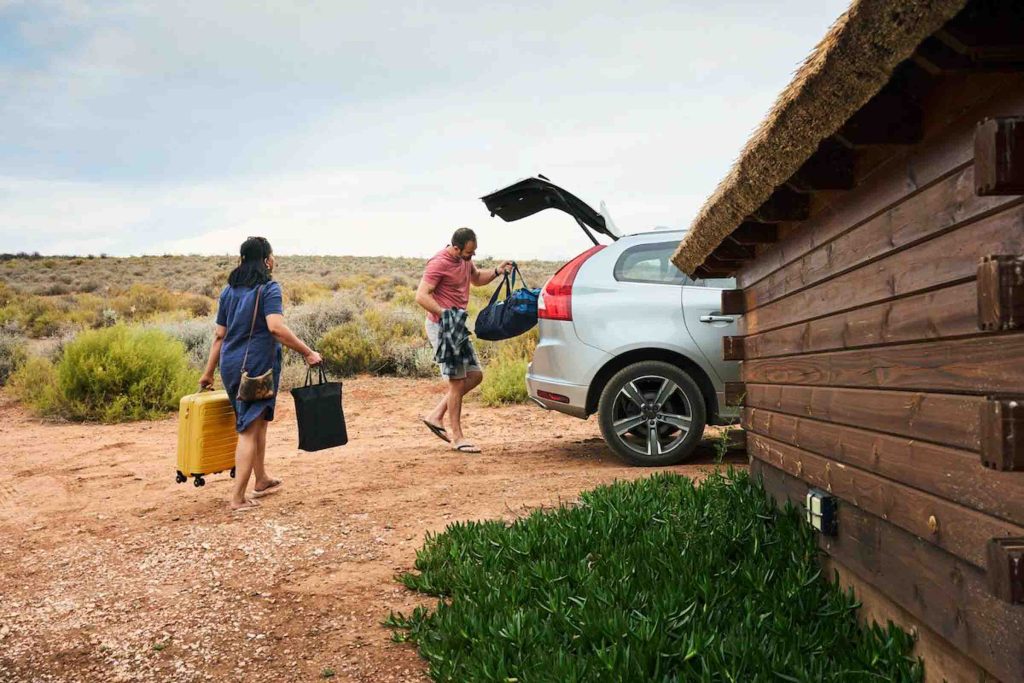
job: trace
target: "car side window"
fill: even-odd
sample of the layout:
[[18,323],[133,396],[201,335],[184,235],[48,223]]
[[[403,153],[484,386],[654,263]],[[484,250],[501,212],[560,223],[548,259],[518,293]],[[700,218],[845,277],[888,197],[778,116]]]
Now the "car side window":
[[674,242],[639,245],[626,249],[620,256],[614,267],[614,276],[618,281],[677,285],[694,284],[692,280],[678,269],[672,262],[671,258],[678,244]]

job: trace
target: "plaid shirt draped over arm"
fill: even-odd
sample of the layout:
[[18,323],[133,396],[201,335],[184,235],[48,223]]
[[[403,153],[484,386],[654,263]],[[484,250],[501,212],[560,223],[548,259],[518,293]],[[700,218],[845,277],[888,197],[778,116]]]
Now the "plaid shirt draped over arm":
[[470,341],[470,334],[467,326],[468,314],[464,309],[452,308],[443,311],[439,324],[438,343],[434,360],[442,366],[442,371],[447,375],[459,375],[463,367],[477,363],[477,359]]

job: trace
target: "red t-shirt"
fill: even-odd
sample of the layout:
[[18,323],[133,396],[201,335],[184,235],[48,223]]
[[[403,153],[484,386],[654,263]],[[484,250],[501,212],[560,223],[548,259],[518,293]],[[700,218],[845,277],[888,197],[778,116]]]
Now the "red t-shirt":
[[[466,309],[469,302],[469,293],[472,275],[474,268],[472,262],[453,255],[445,248],[433,256],[428,262],[422,279],[430,286],[434,287],[433,296],[439,305],[446,309],[456,307]],[[439,322],[440,317],[428,312],[428,319],[434,322]]]

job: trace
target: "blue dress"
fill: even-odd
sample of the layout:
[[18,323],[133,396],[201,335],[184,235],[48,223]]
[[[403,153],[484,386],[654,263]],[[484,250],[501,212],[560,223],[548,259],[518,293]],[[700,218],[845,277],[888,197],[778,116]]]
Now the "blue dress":
[[257,419],[263,417],[269,421],[273,420],[276,396],[281,374],[281,346],[272,336],[267,326],[266,316],[270,314],[283,314],[282,293],[279,283],[272,281],[264,285],[259,304],[261,310],[257,315],[248,352],[247,369],[250,376],[257,376],[272,368],[276,395],[272,398],[251,402],[240,401],[237,397],[246,348],[258,287],[226,286],[220,295],[216,323],[227,328],[220,353],[220,368],[221,378],[235,411],[236,417],[236,431],[241,433]]

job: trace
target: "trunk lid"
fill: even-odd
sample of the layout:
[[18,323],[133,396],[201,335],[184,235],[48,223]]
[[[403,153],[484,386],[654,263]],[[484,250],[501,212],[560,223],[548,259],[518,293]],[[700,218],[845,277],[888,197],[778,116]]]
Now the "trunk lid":
[[481,198],[492,216],[498,216],[507,222],[513,222],[550,208],[560,210],[572,216],[594,243],[599,244],[591,230],[617,240],[622,235],[607,215],[607,211],[602,204],[602,212],[598,212],[574,195],[552,183],[543,174],[536,177],[526,178],[504,188],[495,191]]

